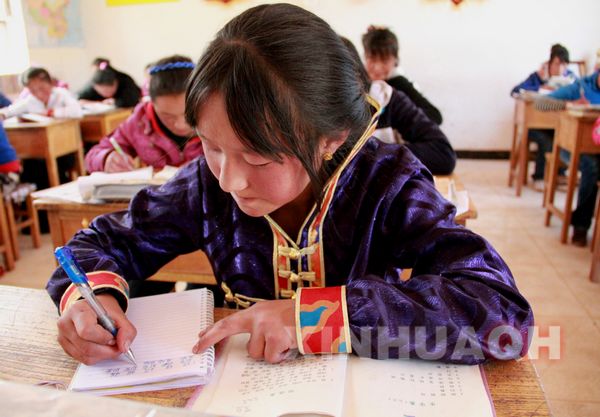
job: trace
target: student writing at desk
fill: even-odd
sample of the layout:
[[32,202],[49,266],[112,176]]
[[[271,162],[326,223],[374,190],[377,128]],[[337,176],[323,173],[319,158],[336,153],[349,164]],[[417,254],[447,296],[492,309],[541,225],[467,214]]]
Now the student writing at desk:
[[67,90],[61,87],[57,87],[53,86],[51,76],[45,68],[33,67],[27,70],[22,74],[21,78],[25,87],[29,89],[30,93],[9,106],[0,110],[0,118],[18,116],[28,113],[39,114],[52,117],[61,118],[81,118],[83,114],[81,107],[73,95]]
[[385,82],[380,80],[371,81],[355,47],[349,39],[342,37],[343,42],[345,43],[356,62],[358,72],[370,96],[376,100],[382,108],[382,110],[374,136],[386,143],[404,143],[426,167],[430,170],[433,175],[451,175],[456,165],[456,155],[449,141],[438,125],[429,119],[422,110],[415,105],[406,94],[397,90]]
[[[160,59],[150,69],[149,93],[152,101],[138,104],[131,116],[112,133],[104,138],[87,153],[85,160],[86,167],[89,172],[101,171],[110,172],[119,172],[132,170],[134,166],[133,158],[138,157],[142,163],[160,170],[166,165],[180,166],[202,154],[202,146],[200,140],[187,123],[184,115],[186,82],[194,66],[193,62],[187,57],[176,55]],[[119,154],[111,142],[111,138],[117,142],[124,154]]]
[[86,101],[90,101],[95,102],[100,101],[109,104],[113,104],[117,107],[134,107],[140,99],[141,95],[141,90],[130,76],[113,68],[108,61],[97,62],[97,68],[89,84],[77,94],[84,105]]
[[[366,357],[419,357],[419,353],[437,351],[440,361],[477,363],[503,352],[503,358],[520,356],[526,351],[527,329],[533,322],[531,307],[517,289],[508,267],[485,239],[454,223],[454,209],[435,189],[431,174],[403,145],[382,143],[372,136],[379,115],[366,96],[354,62],[343,42],[327,23],[308,11],[286,3],[253,7],[227,23],[210,44],[192,74],[186,95],[186,117],[203,141],[205,155],[189,163],[165,186],[145,189],[134,197],[128,211],[100,216],[67,243],[99,292],[99,297],[119,329],[116,341],[98,326],[91,310],[78,296],[61,269],[55,271],[46,287],[61,313],[58,339],[65,351],[82,362],[93,363],[126,351],[136,332],[122,311],[128,306],[125,279],[144,279],[179,254],[204,249],[227,300],[246,309],[223,319],[203,333],[193,351],[197,353],[233,333],[250,333],[249,356],[275,362],[283,360],[288,350],[298,347],[301,352],[352,352]],[[512,335],[499,344],[488,343],[488,336],[501,326],[513,329]],[[412,278],[402,282],[400,272],[412,267]],[[438,328],[444,329],[447,337],[437,338]],[[506,342],[522,337],[524,344]]]
[[[556,44],[551,47],[550,59],[537,70],[531,73],[527,79],[514,87],[511,91],[511,95],[517,95],[522,91],[532,91],[537,92],[542,89],[548,90],[553,90],[560,85],[558,81],[552,81],[558,79],[562,83],[572,83],[576,77],[567,67],[570,59],[568,50],[560,44]],[[554,129],[530,129],[528,132],[528,139],[536,143],[538,147],[535,160],[535,168],[532,176],[533,184],[533,188],[538,191],[543,191],[543,181],[546,161],[545,154],[552,151],[554,133]]]
[[[574,228],[572,238],[572,244],[582,247],[587,246],[587,235],[592,221],[598,188],[597,183],[600,176],[600,163],[597,155],[585,154],[581,154],[578,168],[581,173],[581,178],[577,195],[577,208],[572,212],[571,224]],[[554,99],[570,101],[575,103],[588,104],[600,104],[600,70],[597,71],[591,75],[581,78],[577,82],[554,91],[548,95]],[[568,151],[560,149],[560,157],[565,163],[569,163],[570,155]]]

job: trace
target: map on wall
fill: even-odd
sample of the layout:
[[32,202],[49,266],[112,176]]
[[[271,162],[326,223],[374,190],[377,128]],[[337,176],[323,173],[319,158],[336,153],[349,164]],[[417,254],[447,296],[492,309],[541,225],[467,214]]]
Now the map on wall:
[[80,6],[80,0],[24,0],[23,5],[28,41],[30,47],[81,47],[84,43],[81,21]]

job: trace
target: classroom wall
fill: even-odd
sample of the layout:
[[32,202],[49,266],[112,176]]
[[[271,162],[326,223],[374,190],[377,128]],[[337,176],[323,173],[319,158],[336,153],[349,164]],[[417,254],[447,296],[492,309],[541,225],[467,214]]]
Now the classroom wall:
[[[465,0],[459,7],[453,6],[450,0],[303,0],[290,2],[309,9],[328,21],[335,30],[353,40],[361,51],[360,36],[370,24],[389,26],[399,36],[402,71],[411,79],[415,81],[427,97],[442,110],[444,118],[443,128],[456,148],[463,150],[507,150],[511,140],[513,103],[509,96],[511,88],[539,66],[547,58],[551,44],[561,42],[570,49],[572,59],[587,59],[590,69],[600,44],[600,27],[597,22],[600,11],[600,0]],[[76,89],[82,86],[90,75],[90,62],[96,56],[108,56],[115,67],[129,73],[140,82],[143,77],[143,67],[149,62],[168,54],[181,53],[196,59],[221,26],[241,11],[266,1],[238,0],[225,5],[217,1],[189,0],[158,4],[112,7],[107,7],[105,0],[81,0],[81,9],[85,44],[83,48],[30,49],[31,61],[48,67],[56,76],[67,81]]]

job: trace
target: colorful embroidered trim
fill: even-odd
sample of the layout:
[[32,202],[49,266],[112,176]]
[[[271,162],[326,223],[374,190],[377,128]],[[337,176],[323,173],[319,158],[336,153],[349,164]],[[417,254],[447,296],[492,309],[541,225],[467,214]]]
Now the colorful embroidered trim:
[[[124,296],[126,307],[128,303],[129,293],[129,288],[127,282],[117,274],[109,271],[94,271],[87,274],[89,284],[94,290],[104,288],[110,288],[116,290]],[[72,304],[82,298],[77,288],[73,283],[67,289],[63,295],[60,302],[60,314],[67,310]]]
[[298,288],[296,299],[296,329],[299,351],[303,354],[332,353],[351,353],[351,345],[347,310],[345,290],[345,286],[322,288],[308,287]]

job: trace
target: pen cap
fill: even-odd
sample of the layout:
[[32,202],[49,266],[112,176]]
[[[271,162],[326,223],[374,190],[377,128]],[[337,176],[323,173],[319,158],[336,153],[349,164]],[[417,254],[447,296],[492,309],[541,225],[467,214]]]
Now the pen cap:
[[59,263],[73,283],[78,284],[83,284],[87,283],[87,279],[85,273],[78,264],[73,255],[72,251],[67,247],[63,246],[55,249],[55,256]]

